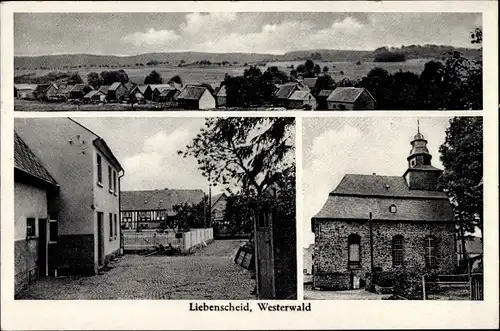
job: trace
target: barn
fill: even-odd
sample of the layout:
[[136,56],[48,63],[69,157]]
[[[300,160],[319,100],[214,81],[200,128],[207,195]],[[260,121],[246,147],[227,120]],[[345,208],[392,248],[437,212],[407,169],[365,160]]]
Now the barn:
[[328,110],[371,110],[375,109],[376,101],[367,89],[363,88],[347,87],[337,87],[329,96],[327,99],[327,104]]
[[186,85],[177,98],[180,108],[194,110],[208,109],[212,109],[216,108],[216,100],[207,88],[202,86],[190,85]]

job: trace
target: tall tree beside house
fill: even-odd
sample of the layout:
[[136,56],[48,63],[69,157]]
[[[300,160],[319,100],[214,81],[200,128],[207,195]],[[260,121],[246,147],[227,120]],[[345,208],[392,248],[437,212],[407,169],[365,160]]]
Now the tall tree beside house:
[[185,203],[173,206],[172,208],[176,214],[176,224],[175,226],[177,231],[187,231],[192,228],[201,228],[209,226],[207,216],[207,210],[208,200],[206,195],[203,200],[196,204],[191,204]]
[[453,206],[455,218],[457,222],[457,230],[461,243],[463,256],[466,256],[466,251],[465,240],[468,233],[474,233],[478,228],[482,234],[483,228],[483,188],[480,184],[483,177],[483,126],[482,117],[456,117],[450,120],[450,126],[447,128],[445,142],[440,146],[439,150],[441,154],[440,158],[445,168],[443,173],[440,178],[440,185],[447,194]]
[[314,87],[311,91],[313,95],[313,96],[317,97],[317,96],[321,90],[331,90],[335,89],[336,85],[335,82],[330,75],[325,74],[323,75],[318,77],[318,78]]
[[68,85],[72,85],[79,84],[83,83],[83,81],[81,77],[78,72],[73,72],[69,78],[68,77],[67,83]]
[[94,89],[98,89],[102,84],[103,81],[102,80],[98,73],[94,72],[90,72],[87,76],[87,80],[88,84],[94,88]]
[[227,186],[231,185],[237,188],[239,194],[259,196],[276,184],[293,169],[293,154],[294,148],[292,137],[295,124],[294,118],[287,117],[283,118],[258,118],[254,117],[246,118],[207,118],[204,126],[184,151],[179,151],[180,155],[184,157],[190,156],[195,157],[204,176],[210,179],[214,186],[220,185]]
[[105,85],[110,85],[116,82],[120,82],[124,84],[128,82],[129,82],[129,78],[125,71],[123,70],[120,70],[116,71],[104,71],[100,73],[100,76],[102,80],[102,84]]
[[157,71],[153,70],[150,74],[147,75],[144,81],[144,84],[148,85],[149,84],[163,84],[163,79],[159,73]]
[[168,84],[174,83],[182,85],[183,83],[183,82],[180,76],[178,75],[177,75],[173,76],[173,77],[169,79]]

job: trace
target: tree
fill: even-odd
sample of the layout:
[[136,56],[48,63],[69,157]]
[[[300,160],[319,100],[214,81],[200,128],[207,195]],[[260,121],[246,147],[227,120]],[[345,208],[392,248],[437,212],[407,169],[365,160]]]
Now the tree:
[[144,81],[144,84],[163,84],[163,79],[159,73],[157,71],[153,70],[149,75],[147,75]]
[[211,180],[214,186],[222,185],[228,188],[232,186],[236,188],[239,194],[260,196],[292,171],[294,162],[293,157],[294,146],[292,137],[295,124],[294,118],[290,117],[278,118],[280,117],[262,118],[252,117],[244,118],[240,117],[230,118],[207,118],[204,126],[184,151],[178,151],[179,155],[186,157],[190,156],[196,158],[203,175]]
[[468,232],[474,232],[477,227],[482,233],[483,225],[483,189],[480,183],[483,177],[483,124],[482,117],[456,117],[450,120],[450,125],[446,130],[446,135],[445,142],[439,147],[440,157],[445,169],[440,178],[440,185],[447,194],[453,206],[455,217],[461,229]]
[[335,89],[336,85],[334,80],[333,80],[331,76],[324,74],[326,75],[319,76],[314,87],[311,92],[312,92],[313,96],[317,97],[317,96],[321,90],[331,90]]
[[314,75],[319,76],[319,75],[321,72],[321,68],[317,63],[314,67],[313,71],[314,73]]
[[78,72],[76,72],[72,74],[71,75],[68,79],[67,82],[68,85],[72,85],[79,84],[83,83],[83,81]]
[[120,70],[116,71],[104,71],[100,73],[100,76],[102,80],[102,84],[105,85],[110,85],[116,82],[120,82],[124,84],[128,82],[129,81],[129,77],[128,76],[124,70]]
[[199,203],[195,204],[181,203],[183,204],[174,205],[172,208],[176,214],[176,222],[174,225],[174,229],[178,231],[189,231],[190,228],[202,228],[208,226],[206,222],[208,200],[206,194],[203,199]]
[[328,66],[324,66],[323,69],[323,73],[326,75],[327,74],[329,70]]
[[88,84],[94,88],[94,89],[98,89],[102,84],[102,80],[98,73],[94,72],[90,72],[87,76],[87,80]]
[[181,77],[178,75],[177,75],[173,76],[173,77],[169,79],[168,84],[175,83],[180,85],[184,85],[183,84]]

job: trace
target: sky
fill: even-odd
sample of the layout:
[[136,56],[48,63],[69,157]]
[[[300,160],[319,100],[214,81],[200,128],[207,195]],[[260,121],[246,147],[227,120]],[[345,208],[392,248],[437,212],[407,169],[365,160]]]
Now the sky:
[[247,52],[280,54],[295,50],[327,49],[370,50],[383,46],[396,46],[418,44],[439,44],[460,47],[471,47],[469,32],[482,25],[482,14],[472,13],[379,13],[249,12],[238,12],[184,13],[14,13],[14,53],[18,56],[24,55],[29,56],[53,54],[83,53],[107,55],[132,55],[151,52],[197,51],[202,52]]
[[[183,158],[177,154],[177,150],[183,150],[186,145],[190,143],[204,124],[205,120],[201,118],[120,118],[103,117],[99,118],[75,118],[75,120],[93,131],[104,139],[125,170],[125,175],[122,179],[122,190],[147,190],[168,188],[173,189],[201,189],[208,193],[208,182],[198,169],[196,159],[191,157]],[[219,193],[219,188],[212,189],[213,194]]]
[[329,193],[335,188],[346,173],[357,174],[371,174],[395,176],[402,176],[408,167],[407,158],[411,149],[410,141],[417,132],[417,119],[420,123],[420,131],[428,141],[427,146],[432,157],[431,164],[437,168],[444,169],[439,159],[439,146],[445,141],[445,131],[449,124],[450,117],[394,117],[373,117],[325,118],[303,118],[303,127],[302,131],[303,141],[303,209],[302,228],[304,232],[304,248],[315,241],[310,228],[310,220],[322,207],[326,201]]

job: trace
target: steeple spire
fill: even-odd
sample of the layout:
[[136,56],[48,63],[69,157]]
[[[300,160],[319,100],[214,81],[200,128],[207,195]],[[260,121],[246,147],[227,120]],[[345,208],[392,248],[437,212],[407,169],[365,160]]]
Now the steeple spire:
[[419,120],[417,120],[417,133],[411,142],[412,148],[409,155],[407,159],[409,164],[409,168],[413,168],[417,166],[426,165],[431,165],[432,156],[429,152],[427,145],[427,141],[424,136],[420,133],[420,129]]
[[420,133],[419,126],[419,119],[417,119],[417,133]]

